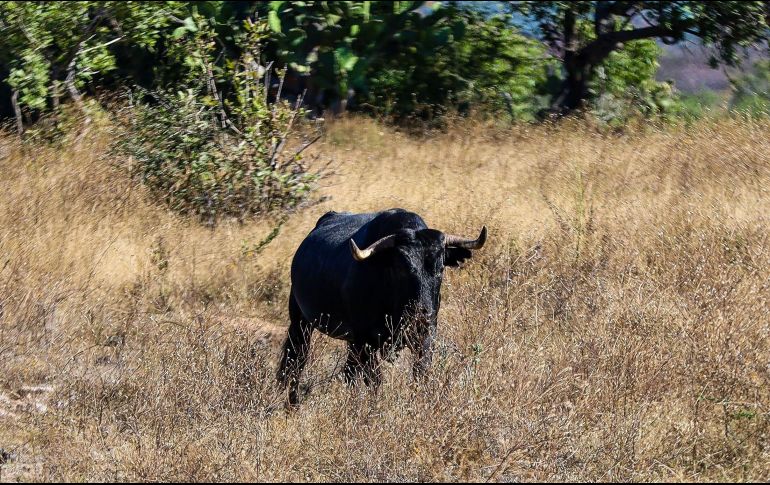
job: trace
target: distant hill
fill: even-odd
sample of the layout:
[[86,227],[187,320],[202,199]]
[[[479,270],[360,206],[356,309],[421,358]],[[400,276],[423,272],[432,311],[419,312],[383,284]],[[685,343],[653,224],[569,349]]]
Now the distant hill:
[[710,67],[708,63],[710,50],[697,43],[690,43],[671,46],[660,45],[664,48],[664,52],[659,60],[660,66],[656,78],[661,81],[666,80],[673,80],[676,88],[685,93],[693,93],[705,90],[724,91],[730,88],[730,76],[736,76],[745,70],[749,70],[756,60],[767,57],[766,53],[758,51],[752,52],[740,68],[728,68],[721,66],[715,69]]

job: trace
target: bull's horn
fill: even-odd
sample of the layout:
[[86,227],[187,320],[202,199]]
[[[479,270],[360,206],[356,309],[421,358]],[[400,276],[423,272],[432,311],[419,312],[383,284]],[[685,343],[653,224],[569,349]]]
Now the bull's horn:
[[359,249],[352,237],[349,241],[352,254],[354,259],[361,262],[381,250],[394,247],[395,245],[395,235],[390,235],[377,240],[365,249]]
[[475,240],[447,234],[445,237],[445,247],[452,247],[470,249],[476,250],[482,248],[486,241],[487,235],[487,230],[486,226],[483,226],[480,233],[479,237]]

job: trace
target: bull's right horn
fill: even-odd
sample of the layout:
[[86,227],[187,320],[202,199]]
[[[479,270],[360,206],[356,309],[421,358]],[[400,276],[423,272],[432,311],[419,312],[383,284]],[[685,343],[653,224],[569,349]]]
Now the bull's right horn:
[[394,235],[389,235],[376,241],[364,249],[360,249],[352,238],[349,241],[351,250],[353,257],[356,261],[363,261],[381,250],[394,247],[396,239]]
[[482,248],[486,241],[487,235],[487,230],[486,226],[483,226],[478,238],[474,240],[454,235],[447,234],[445,237],[445,246],[450,247],[470,249],[474,250]]

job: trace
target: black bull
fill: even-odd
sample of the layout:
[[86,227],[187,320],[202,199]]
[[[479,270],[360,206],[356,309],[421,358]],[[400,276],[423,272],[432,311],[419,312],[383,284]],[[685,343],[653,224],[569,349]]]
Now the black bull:
[[331,337],[348,341],[348,355],[345,367],[345,379],[351,384],[359,374],[363,376],[365,383],[376,387],[381,381],[378,359],[386,354],[392,356],[407,346],[415,353],[414,374],[419,377],[431,364],[431,345],[435,331],[440,303],[440,288],[445,266],[456,266],[473,255],[471,250],[482,248],[486,239],[486,227],[482,228],[480,236],[474,240],[446,234],[428,227],[419,215],[400,209],[393,209],[384,212],[359,214],[328,212],[319,219],[315,227],[300,245],[292,261],[289,303],[290,325],[282,353],[277,376],[280,384],[290,386],[289,401],[296,405],[299,376],[306,362],[312,330],[317,329]]

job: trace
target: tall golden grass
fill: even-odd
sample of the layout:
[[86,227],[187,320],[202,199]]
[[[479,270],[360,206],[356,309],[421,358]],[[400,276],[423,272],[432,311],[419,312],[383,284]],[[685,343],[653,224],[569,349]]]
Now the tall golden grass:
[[[713,120],[687,128],[645,129],[637,133],[601,134],[578,122],[500,131],[467,122],[442,135],[417,140],[362,118],[336,121],[315,149],[321,163],[332,159],[335,173],[321,182],[322,201],[290,216],[278,236],[259,253],[248,250],[272,231],[271,222],[224,223],[212,230],[166,211],[128,174],[127,161],[109,158],[112,127],[98,123],[59,144],[21,144],[12,136],[0,136],[0,480],[332,480],[336,481],[425,480],[757,480],[770,480],[770,193],[770,123],[766,121]],[[326,210],[369,211],[399,206],[419,212],[433,228],[474,236],[483,223],[490,227],[490,241],[463,270],[447,270],[434,365],[425,382],[413,383],[407,355],[385,366],[385,382],[379,393],[345,386],[339,378],[345,347],[321,335],[314,339],[313,356],[303,381],[310,390],[298,411],[288,412],[273,379],[280,341],[287,324],[288,267],[296,247]]]

